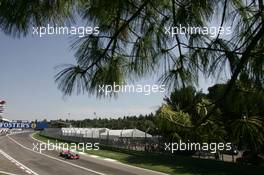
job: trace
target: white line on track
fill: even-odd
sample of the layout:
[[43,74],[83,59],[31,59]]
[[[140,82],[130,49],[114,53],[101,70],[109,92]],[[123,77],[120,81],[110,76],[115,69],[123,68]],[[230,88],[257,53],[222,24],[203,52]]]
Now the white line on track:
[[16,174],[15,174],[3,171],[0,171],[0,173],[4,174],[5,175],[18,175]]
[[108,158],[103,158],[103,160],[114,162],[118,161],[113,159]]
[[17,166],[21,169],[28,173],[28,174],[39,175],[37,173],[32,170],[16,160],[10,156],[2,150],[0,148],[0,154],[1,154],[5,157],[12,162],[14,162],[16,166]]
[[90,157],[97,158],[99,158],[99,156],[95,155],[90,155]]
[[46,154],[35,151],[27,147],[26,147],[15,140],[7,135],[7,137],[18,145],[25,149],[38,154],[48,157],[48,158],[56,160],[70,165],[81,169],[87,171],[100,175],[107,175],[87,168],[71,163],[60,159],[54,157]]

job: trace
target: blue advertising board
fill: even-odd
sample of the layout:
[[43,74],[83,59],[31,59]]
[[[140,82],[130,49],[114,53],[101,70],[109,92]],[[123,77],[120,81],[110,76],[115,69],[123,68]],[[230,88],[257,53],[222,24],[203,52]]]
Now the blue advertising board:
[[48,124],[44,122],[36,122],[38,123],[32,122],[0,122],[0,128],[14,128],[29,129],[41,129],[48,128]]
[[48,128],[48,123],[44,122],[37,122],[36,125],[36,127],[34,128],[39,129],[43,129]]

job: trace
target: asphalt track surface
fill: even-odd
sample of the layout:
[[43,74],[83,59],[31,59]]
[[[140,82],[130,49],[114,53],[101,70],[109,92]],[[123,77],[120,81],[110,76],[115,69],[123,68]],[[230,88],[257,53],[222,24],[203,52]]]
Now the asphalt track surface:
[[115,175],[165,175],[161,173],[136,167],[123,164],[105,159],[93,157],[88,155],[81,155],[81,158],[78,160],[70,160],[59,157],[59,151],[43,151],[41,155],[38,151],[33,151],[34,146],[32,145],[38,142],[30,137],[33,132],[28,132],[26,133],[21,133],[5,136],[0,136],[0,171],[10,172],[16,174],[51,175]]
[[0,155],[0,173],[1,175],[1,171],[6,172],[11,172],[15,174],[27,175],[27,173],[26,172],[21,170],[20,168],[10,161],[8,161],[7,162],[6,157],[4,157],[1,153]]

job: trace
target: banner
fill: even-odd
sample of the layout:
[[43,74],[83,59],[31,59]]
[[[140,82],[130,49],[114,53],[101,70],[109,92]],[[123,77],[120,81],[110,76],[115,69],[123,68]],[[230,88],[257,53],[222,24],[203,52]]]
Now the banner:
[[19,122],[15,121],[17,122],[11,121],[13,122],[0,122],[0,128],[6,128],[13,129],[11,128],[27,129],[40,129],[38,130],[48,128],[48,123],[44,122]]
[[0,122],[0,128],[21,128],[25,129],[34,128],[33,123],[29,123],[17,122]]

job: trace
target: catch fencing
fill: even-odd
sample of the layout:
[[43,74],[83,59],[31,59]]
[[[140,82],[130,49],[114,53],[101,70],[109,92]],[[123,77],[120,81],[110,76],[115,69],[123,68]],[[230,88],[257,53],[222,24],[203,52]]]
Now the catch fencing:
[[158,151],[162,148],[159,147],[160,143],[160,137],[155,137],[145,132],[135,129],[114,130],[110,130],[106,128],[48,128],[40,132],[41,135],[55,139],[60,140],[64,140],[69,142],[90,143],[98,143],[102,146],[106,146],[112,148],[117,148],[131,150],[139,151],[154,152]]

